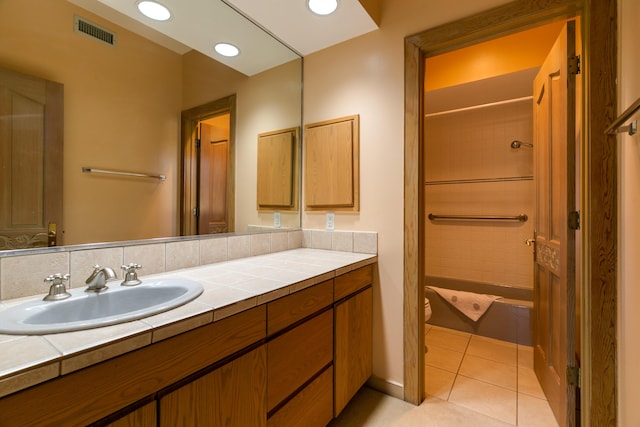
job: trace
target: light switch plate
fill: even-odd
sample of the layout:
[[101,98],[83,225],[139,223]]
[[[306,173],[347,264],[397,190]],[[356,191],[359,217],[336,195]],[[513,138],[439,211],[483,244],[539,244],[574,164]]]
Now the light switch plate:
[[278,229],[281,228],[281,213],[279,212],[274,212],[274,228]]
[[335,213],[332,212],[328,212],[326,215],[326,230],[331,231],[333,231],[335,227]]

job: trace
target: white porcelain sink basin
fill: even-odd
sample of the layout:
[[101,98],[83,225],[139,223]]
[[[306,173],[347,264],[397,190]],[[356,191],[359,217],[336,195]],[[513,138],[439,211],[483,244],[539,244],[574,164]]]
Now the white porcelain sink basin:
[[40,300],[30,301],[14,306],[0,312],[0,333],[8,334],[37,335],[88,329],[121,323],[154,315],[174,308],[193,300],[203,292],[202,285],[195,281],[179,278],[143,280],[142,284],[131,287],[115,285],[111,282],[108,290],[98,293],[88,293],[81,289],[73,289],[69,291],[72,295],[69,299],[58,301],[44,301]]

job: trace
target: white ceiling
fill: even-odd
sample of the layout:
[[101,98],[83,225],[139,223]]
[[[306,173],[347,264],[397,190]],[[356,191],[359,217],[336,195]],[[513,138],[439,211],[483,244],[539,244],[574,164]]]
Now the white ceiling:
[[310,12],[306,5],[306,0],[224,0],[253,20],[259,23],[269,31],[303,56],[342,42],[377,29],[377,25],[362,6],[358,0],[339,0],[337,10],[329,16],[319,16]]
[[[73,3],[143,36],[180,54],[194,49],[245,74],[250,76],[295,59],[299,53],[303,56],[368,32],[375,30],[377,26],[357,0],[339,0],[339,6],[336,12],[329,16],[316,16],[307,9],[305,0],[226,0],[233,8],[219,0],[160,0],[172,13],[172,18],[164,22],[156,22],[138,13],[136,0],[68,0]],[[229,42],[239,47],[241,54],[234,58],[226,58],[214,52],[213,47],[216,42]],[[288,46],[284,45],[261,29],[258,25],[274,35]],[[258,24],[257,26],[232,9],[238,10]]]

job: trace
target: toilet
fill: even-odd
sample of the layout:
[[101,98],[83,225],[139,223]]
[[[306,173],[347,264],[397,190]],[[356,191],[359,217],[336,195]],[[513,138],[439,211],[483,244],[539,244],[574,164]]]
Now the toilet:
[[430,304],[429,299],[425,297],[425,304],[424,308],[425,312],[425,323],[427,323],[431,317],[432,314],[432,310]]
[[[425,297],[425,308],[424,306],[425,314],[425,323],[427,323],[429,319],[430,319],[432,314],[432,310],[430,304],[429,299]],[[428,349],[425,342],[425,355],[428,351]]]

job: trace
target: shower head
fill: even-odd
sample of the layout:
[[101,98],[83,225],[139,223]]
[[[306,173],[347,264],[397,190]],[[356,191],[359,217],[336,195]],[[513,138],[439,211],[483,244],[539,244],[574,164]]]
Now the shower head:
[[517,140],[513,140],[510,145],[512,149],[517,149],[523,146],[531,148],[533,148],[533,144],[524,142]]

